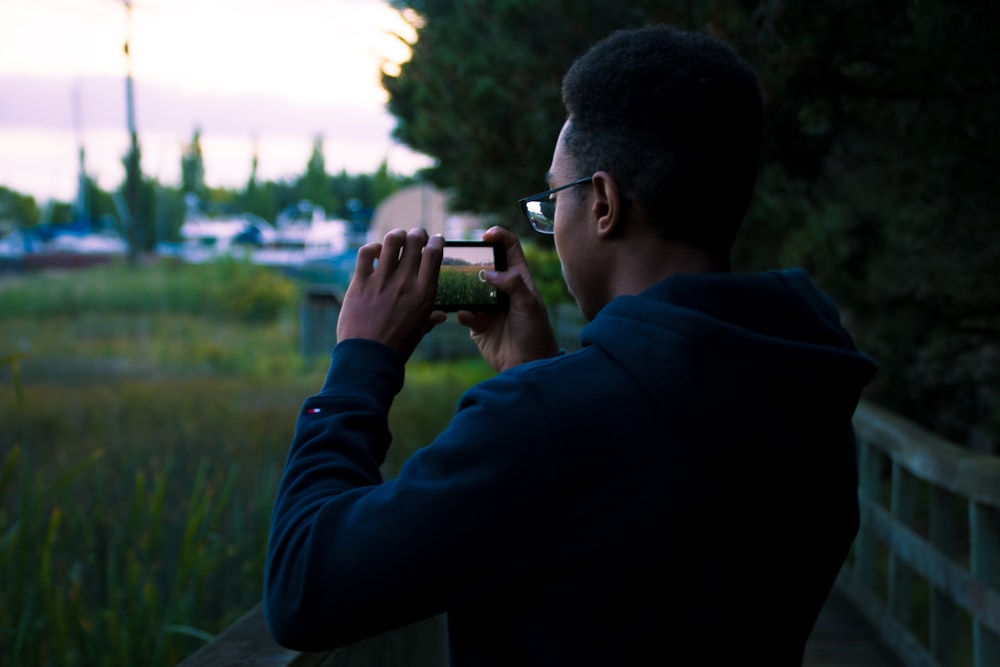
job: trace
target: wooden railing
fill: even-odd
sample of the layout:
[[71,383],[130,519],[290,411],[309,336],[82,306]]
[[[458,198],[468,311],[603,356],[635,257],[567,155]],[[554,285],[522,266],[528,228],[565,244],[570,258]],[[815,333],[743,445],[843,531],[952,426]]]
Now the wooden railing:
[[320,653],[303,653],[283,648],[274,642],[265,623],[262,605],[258,604],[212,641],[182,661],[177,667],[448,667],[445,616],[438,616],[333,651]]
[[874,626],[887,644],[908,667],[1000,667],[1000,458],[971,452],[934,436],[905,419],[863,401],[854,418],[859,443],[861,527],[851,555],[836,584]]
[[[970,452],[936,437],[907,420],[862,401],[854,418],[859,443],[861,527],[852,552],[837,581],[837,587],[867,618],[906,667],[1000,667],[1000,458]],[[447,666],[446,631],[442,616],[327,653],[310,654],[284,650],[271,640],[259,605],[182,663],[182,667],[241,665],[249,667],[404,667],[443,667]]]
[[300,352],[304,358],[327,357],[336,341],[337,321],[344,293],[344,289],[336,285],[328,284],[307,285],[299,308]]

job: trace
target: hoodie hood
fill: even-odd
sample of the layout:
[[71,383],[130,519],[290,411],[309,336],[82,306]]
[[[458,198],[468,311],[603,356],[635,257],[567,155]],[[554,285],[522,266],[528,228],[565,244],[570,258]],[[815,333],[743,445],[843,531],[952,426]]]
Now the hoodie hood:
[[858,349],[842,324],[836,307],[802,268],[751,274],[683,274],[669,277],[639,295],[618,297],[609,303],[581,333],[581,344],[598,346],[643,383],[650,392],[660,394],[664,380],[660,369],[671,368],[675,374],[668,382],[677,383],[686,374],[692,374],[690,386],[703,386],[705,378],[722,378],[715,390],[725,394],[744,377],[771,379],[770,390],[777,395],[786,390],[789,398],[804,390],[822,385],[824,398],[842,401],[842,414],[852,413],[863,388],[874,377],[878,365]]

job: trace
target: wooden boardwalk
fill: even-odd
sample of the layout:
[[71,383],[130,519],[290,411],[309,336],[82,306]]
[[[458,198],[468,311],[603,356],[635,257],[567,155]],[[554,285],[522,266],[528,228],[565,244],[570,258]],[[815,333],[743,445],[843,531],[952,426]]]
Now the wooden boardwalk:
[[835,589],[821,612],[805,650],[803,667],[904,667],[884,645],[875,631],[863,616]]

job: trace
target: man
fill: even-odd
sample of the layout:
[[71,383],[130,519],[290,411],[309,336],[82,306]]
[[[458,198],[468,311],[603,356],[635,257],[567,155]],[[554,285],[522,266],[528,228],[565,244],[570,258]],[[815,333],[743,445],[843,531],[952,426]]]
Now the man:
[[403,382],[404,364],[427,329],[446,318],[431,307],[444,241],[421,230],[395,231],[359,251],[356,275],[345,297],[328,376],[320,393],[305,400],[276,502],[266,567],[265,600],[269,624],[279,643],[303,650],[326,650],[447,611],[452,665],[622,665],[683,659],[681,664],[795,664],[857,530],[855,446],[850,417],[876,365],[856,350],[833,305],[801,270],[742,275],[729,273],[728,252],[752,193],[760,142],[761,102],[756,75],[725,46],[707,36],[656,26],[613,34],[580,58],[563,79],[568,116],[556,143],[548,179],[552,190],[521,202],[534,228],[554,235],[567,283],[587,319],[579,351],[561,355],[516,237],[502,228],[489,229],[484,237],[505,243],[511,268],[488,277],[511,297],[507,313],[458,313],[499,375],[468,390],[448,428],[407,462],[396,479],[383,481],[378,471],[390,441],[386,415]]

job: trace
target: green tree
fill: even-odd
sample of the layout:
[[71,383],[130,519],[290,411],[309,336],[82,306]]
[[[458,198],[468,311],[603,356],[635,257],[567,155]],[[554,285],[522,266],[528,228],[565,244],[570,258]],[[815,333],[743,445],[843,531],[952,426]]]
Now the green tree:
[[250,174],[245,187],[238,197],[238,204],[242,211],[258,216],[266,220],[274,220],[277,214],[274,199],[271,193],[269,184],[259,182],[257,177],[259,161],[258,152],[255,145],[252,158]]
[[368,198],[366,202],[371,208],[375,208],[383,201],[403,187],[413,184],[416,179],[411,176],[400,176],[389,171],[387,161],[383,160],[376,171],[371,176],[368,183]]
[[759,69],[765,100],[765,139],[758,190],[734,253],[737,268],[755,269],[784,264],[804,264],[842,305],[861,344],[879,360],[882,369],[869,396],[960,442],[978,425],[1000,430],[1000,270],[1000,245],[994,223],[1000,192],[995,186],[1000,135],[991,125],[1000,108],[1000,47],[989,28],[1000,24],[1000,6],[990,0],[766,1],[729,0],[571,3],[565,0],[392,0],[395,7],[408,10],[417,33],[411,58],[396,75],[382,75],[399,140],[438,161],[424,176],[452,194],[455,208],[496,215],[498,221],[528,235],[513,201],[540,188],[563,113],[559,92],[560,77],[576,55],[612,29],[657,21],[710,32],[728,41]]
[[134,129],[130,130],[131,140],[128,150],[123,159],[125,174],[120,205],[116,206],[123,229],[128,250],[127,253],[129,265],[137,264],[139,253],[143,249],[144,239],[149,239],[149,218],[145,217],[149,207],[148,189],[144,181],[141,168],[141,147]]
[[159,183],[153,178],[144,177],[141,182],[138,198],[139,205],[137,209],[135,238],[138,251],[147,252],[151,251],[159,240],[157,236],[157,230],[155,225]]
[[183,147],[181,158],[181,192],[186,193],[193,193],[203,198],[207,191],[205,180],[205,173],[202,148],[200,143],[201,135],[201,128],[195,128],[190,142]]
[[87,194],[86,199],[88,206],[87,214],[91,221],[96,222],[99,226],[105,220],[114,218],[115,212],[112,196],[110,193],[100,188],[96,181],[89,176],[85,176],[85,185]]
[[57,225],[68,225],[74,221],[75,217],[75,213],[73,205],[69,202],[52,200],[46,204],[46,218],[45,222]]
[[500,223],[527,232],[527,223],[520,219],[516,199],[542,189],[555,138],[564,119],[560,93],[561,75],[580,52],[612,28],[638,25],[651,19],[686,21],[687,2],[644,1],[625,3],[607,1],[588,2],[517,0],[428,0],[408,2],[393,0],[395,8],[415,10],[418,39],[412,46],[412,58],[402,65],[398,75],[383,74],[383,84],[389,95],[388,109],[396,118],[395,136],[409,147],[438,159],[423,175],[432,183],[452,193],[454,209],[495,215]]
[[[129,247],[130,262],[136,262],[139,253],[153,251],[158,243],[179,240],[179,228],[183,221],[184,213],[183,196],[179,189],[163,186],[154,178],[143,178],[134,195],[136,204],[132,206],[127,206],[124,192],[120,191],[112,195],[118,220]],[[128,223],[133,220],[133,227],[129,230]]]
[[[1000,302],[1000,243],[994,229],[1000,198],[995,182],[1000,136],[990,125],[1000,108],[1000,48],[986,27],[1000,23],[1000,6],[984,0],[960,2],[900,0],[880,3],[771,2],[758,17],[757,53],[768,100],[768,140],[762,187],[746,226],[745,248],[759,266],[765,256],[806,265],[851,311],[851,321],[862,343],[883,365],[871,393],[876,400],[959,442],[980,428],[1000,425],[1000,364],[997,360],[1000,320],[993,305]],[[752,243],[754,230],[767,230],[772,244]]]
[[359,227],[355,231],[362,232],[366,230],[372,211],[383,201],[401,188],[416,181],[412,176],[400,176],[389,171],[387,163],[384,159],[377,170],[371,174],[353,174],[343,170],[330,178],[330,189],[334,198],[339,204],[338,208],[330,212],[338,217],[358,223]]
[[315,136],[313,143],[313,147],[303,175],[296,183],[296,187],[301,198],[307,200],[329,212],[334,211],[338,204],[332,194],[330,184],[330,178],[326,170],[324,151],[324,141],[322,136]]
[[33,226],[39,222],[40,210],[36,201],[32,196],[20,193],[9,188],[0,186],[0,222],[5,222],[24,227]]
[[183,223],[186,212],[186,208],[183,197],[183,193],[180,189],[164,186],[155,180],[149,183],[151,199],[150,217],[153,222],[146,248],[151,251],[157,243],[166,242],[175,243],[181,241],[180,228]]

